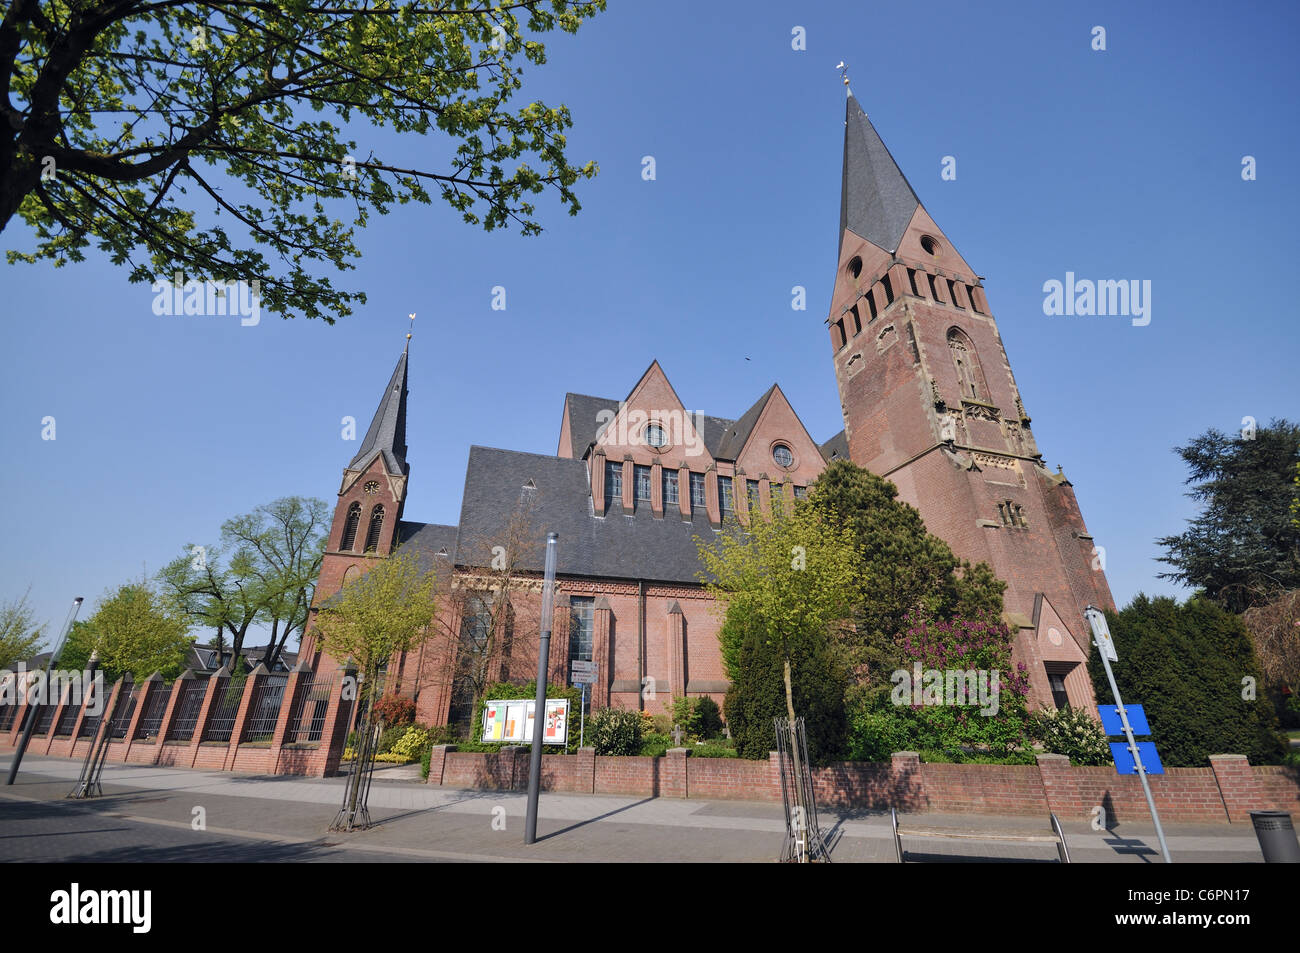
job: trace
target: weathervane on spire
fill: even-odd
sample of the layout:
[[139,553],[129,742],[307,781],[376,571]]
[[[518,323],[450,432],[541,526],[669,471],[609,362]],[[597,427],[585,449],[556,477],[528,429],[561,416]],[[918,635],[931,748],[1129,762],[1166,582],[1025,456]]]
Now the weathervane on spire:
[[[408,330],[406,337],[407,344],[404,348],[404,352],[409,351],[409,343],[412,337],[412,330]],[[413,323],[416,317],[416,313],[410,313],[409,318],[412,323],[408,328],[413,329]]]
[[847,65],[844,61],[840,61],[836,67],[841,73],[842,82],[846,88],[846,92],[851,96],[851,89],[849,89],[849,78],[847,74]]

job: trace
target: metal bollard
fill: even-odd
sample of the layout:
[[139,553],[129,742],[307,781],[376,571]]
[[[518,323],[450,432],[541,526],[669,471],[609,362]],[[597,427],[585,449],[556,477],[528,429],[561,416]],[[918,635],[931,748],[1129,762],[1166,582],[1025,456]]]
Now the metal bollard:
[[1250,816],[1266,863],[1300,863],[1300,841],[1298,841],[1290,814],[1284,811],[1250,811]]

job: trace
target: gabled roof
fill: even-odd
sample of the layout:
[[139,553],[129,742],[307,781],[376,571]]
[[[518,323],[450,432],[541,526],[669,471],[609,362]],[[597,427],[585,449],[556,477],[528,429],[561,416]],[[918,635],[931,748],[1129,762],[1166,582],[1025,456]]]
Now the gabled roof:
[[[617,504],[606,514],[593,515],[587,466],[580,460],[474,446],[470,449],[455,557],[458,566],[483,566],[490,560],[492,544],[501,544],[508,536],[508,524],[524,499],[533,546],[523,555],[521,569],[540,572],[544,567],[544,542],[547,531],[559,533],[557,572],[568,575],[696,583],[700,567],[694,535],[711,540],[713,533],[706,514],[697,513],[688,521],[671,509],[663,518],[655,518],[648,503],[626,516]],[[523,490],[530,480],[535,488]]]
[[849,460],[849,450],[845,431],[842,430],[820,446],[822,455],[828,463],[834,460]]
[[408,353],[404,350],[398,362],[385,392],[381,400],[360,448],[348,466],[349,470],[364,470],[378,456],[382,455],[386,471],[393,475],[406,475],[409,469],[406,459],[407,448],[406,439],[407,377]]
[[891,253],[895,252],[915,211],[922,204],[855,97],[850,92],[846,106],[841,212],[839,241],[842,247],[843,235],[846,229]]
[[571,441],[571,452],[574,459],[582,459],[588,447],[594,442],[598,435],[598,419],[604,411],[616,413],[620,405],[620,400],[571,393],[567,393],[565,406],[568,417]]
[[746,443],[764,408],[777,388],[777,384],[773,384],[743,415],[726,429],[716,449],[710,448],[716,458],[731,461],[736,460]]

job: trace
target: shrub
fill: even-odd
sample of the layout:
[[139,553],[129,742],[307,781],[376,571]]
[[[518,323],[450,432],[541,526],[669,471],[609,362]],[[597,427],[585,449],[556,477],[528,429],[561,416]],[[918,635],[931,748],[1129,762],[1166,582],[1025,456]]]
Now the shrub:
[[739,757],[734,747],[719,741],[711,741],[697,744],[689,749],[689,756],[697,758],[734,758]]
[[432,744],[425,747],[421,760],[421,778],[427,780],[429,776],[431,765]]
[[374,719],[380,722],[387,727],[405,726],[413,723],[415,716],[415,702],[411,699],[395,695],[384,695],[374,703],[372,711]]
[[886,709],[871,710],[864,706],[853,712],[850,718],[848,742],[848,755],[851,760],[873,762],[890,762],[893,752],[915,750],[915,726],[909,712],[904,714]]
[[671,706],[673,724],[680,728],[687,739],[693,740],[699,737],[696,707],[696,699],[688,697],[674,697]]
[[[1141,594],[1119,613],[1106,612],[1120,662],[1114,666],[1114,676],[1125,701],[1142,704],[1164,766],[1206,766],[1210,754],[1229,753],[1246,755],[1252,764],[1278,764],[1286,753],[1273,707],[1265,692],[1251,698],[1243,697],[1243,676],[1259,676],[1261,669],[1243,620],[1203,598],[1194,597],[1181,605],[1168,597],[1149,598]],[[1089,659],[1089,670],[1098,701],[1110,701],[1110,689],[1098,652]]]
[[597,755],[635,755],[640,751],[642,744],[642,720],[639,711],[613,708],[607,708],[593,713],[588,721],[587,736]]
[[657,717],[647,711],[640,711],[641,723],[641,733],[643,737],[650,734],[656,733],[658,729],[656,725]]
[[1058,710],[1042,710],[1034,714],[1031,723],[1031,732],[1035,740],[1040,741],[1048,753],[1067,756],[1074,765],[1102,766],[1112,764],[1110,748],[1100,722],[1085,710],[1067,708]]
[[643,738],[639,750],[633,753],[648,757],[660,757],[665,755],[668,749],[674,747],[672,737],[666,734],[652,734]]
[[395,744],[405,735],[408,730],[406,726],[398,726],[386,727],[380,735],[377,747],[378,754],[387,754],[392,752]]
[[405,733],[401,737],[392,747],[391,754],[402,756],[411,761],[419,759],[425,749],[431,746],[429,730],[412,725],[405,729]]
[[697,724],[697,734],[704,739],[711,739],[716,738],[722,733],[723,723],[720,708],[710,696],[703,696],[697,699],[695,707],[695,713]]

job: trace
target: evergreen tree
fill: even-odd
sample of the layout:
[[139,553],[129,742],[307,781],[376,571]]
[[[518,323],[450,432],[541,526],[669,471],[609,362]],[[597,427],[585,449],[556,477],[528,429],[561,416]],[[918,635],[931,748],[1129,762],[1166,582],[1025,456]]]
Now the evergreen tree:
[[902,661],[895,639],[908,627],[907,618],[913,611],[932,619],[999,617],[1003,609],[1002,595],[1006,587],[985,562],[973,565],[957,558],[943,540],[927,532],[918,510],[897,499],[897,489],[892,483],[848,461],[836,461],[826,468],[809,491],[809,503],[829,521],[850,531],[863,560],[861,587],[853,617],[856,633],[855,661],[876,670],[895,668]]
[[1157,540],[1167,553],[1159,559],[1175,569],[1159,575],[1204,590],[1208,598],[1234,613],[1266,603],[1282,591],[1300,588],[1300,527],[1293,518],[1297,468],[1300,463],[1300,425],[1276,419],[1267,426],[1232,437],[1212,429],[1177,450],[1189,467],[1190,496],[1204,507],[1184,533]]
[[[1264,693],[1252,690],[1262,674],[1250,638],[1240,618],[1199,596],[1181,605],[1171,598],[1139,595],[1122,612],[1106,614],[1120,661],[1112,666],[1124,703],[1143,705],[1162,762],[1167,766],[1207,766],[1210,754],[1245,754],[1253,764],[1278,763],[1285,751],[1273,709]],[[1089,659],[1089,671],[1100,704],[1114,703],[1098,652]]]

